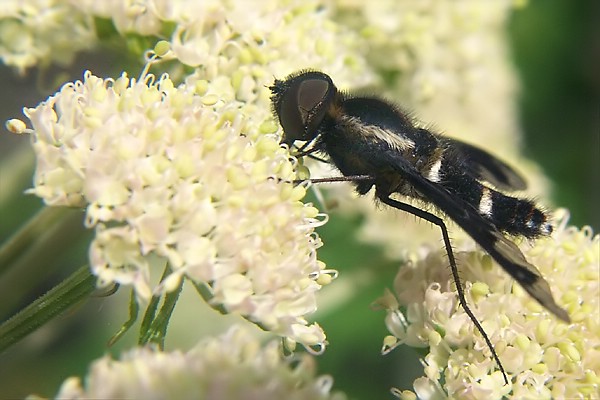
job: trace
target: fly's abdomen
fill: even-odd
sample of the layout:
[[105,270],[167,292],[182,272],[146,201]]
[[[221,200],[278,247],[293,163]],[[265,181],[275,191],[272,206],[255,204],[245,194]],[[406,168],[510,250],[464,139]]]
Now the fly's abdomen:
[[475,208],[479,214],[491,222],[501,231],[513,235],[526,237],[531,239],[550,234],[553,230],[548,217],[533,201],[509,196],[490,188],[471,178],[463,175],[462,180],[458,179],[454,183],[451,179],[441,183],[452,193],[461,197]]
[[439,184],[455,196],[459,197],[468,203],[482,216],[492,223],[501,231],[513,235],[534,238],[550,234],[553,230],[548,217],[534,202],[527,199],[518,198],[506,195],[484,185],[471,174],[466,174],[461,166],[465,163],[452,152],[442,151],[435,151],[427,159],[420,170],[421,174],[427,179]]
[[508,196],[482,185],[481,198],[478,207],[480,214],[490,220],[501,231],[514,235],[523,236],[529,238],[535,238],[540,236],[549,235],[552,231],[552,226],[546,213],[537,207],[535,203],[529,200]]

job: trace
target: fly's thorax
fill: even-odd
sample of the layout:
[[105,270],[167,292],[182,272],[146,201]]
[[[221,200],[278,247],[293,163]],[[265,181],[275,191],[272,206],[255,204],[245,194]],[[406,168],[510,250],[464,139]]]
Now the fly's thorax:
[[388,148],[401,153],[404,153],[415,148],[415,142],[411,139],[402,135],[397,132],[376,125],[366,124],[358,117],[341,113],[336,120],[337,128],[347,133],[346,138],[349,140],[355,140],[369,146],[377,147],[381,145],[387,146]]

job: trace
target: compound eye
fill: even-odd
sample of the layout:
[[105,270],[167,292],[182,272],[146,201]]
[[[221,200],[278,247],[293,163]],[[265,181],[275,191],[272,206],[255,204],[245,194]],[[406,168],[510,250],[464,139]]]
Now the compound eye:
[[301,118],[305,123],[305,125],[310,122],[312,111],[321,111],[317,109],[324,100],[329,89],[329,83],[324,81],[315,79],[310,79],[300,83],[297,96],[298,107]]
[[319,124],[321,123],[334,96],[335,92],[335,87],[328,76],[324,74],[316,72],[307,72],[291,79],[285,94],[282,97],[278,109],[278,115],[284,131],[284,137],[283,142],[291,145],[294,141],[299,140],[305,141],[313,139],[316,137]]

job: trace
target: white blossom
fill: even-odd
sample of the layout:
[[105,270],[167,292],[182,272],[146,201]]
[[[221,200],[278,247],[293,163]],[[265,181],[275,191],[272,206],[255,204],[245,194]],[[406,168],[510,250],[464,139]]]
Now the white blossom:
[[35,66],[46,66],[52,63],[63,65],[70,64],[77,52],[91,48],[95,43],[95,34],[91,16],[79,12],[67,2],[58,0],[3,0],[0,4],[0,58],[4,64],[15,68],[19,73],[23,74],[27,68]]
[[160,352],[149,348],[136,348],[123,353],[118,361],[106,356],[93,362],[84,380],[77,377],[68,378],[61,387],[56,399],[123,398],[166,399],[173,398],[186,399],[199,398],[216,400],[237,399],[243,400],[262,399],[321,399],[342,400],[347,397],[339,392],[331,393],[332,378],[326,375],[316,376],[316,365],[312,357],[308,355],[286,360],[282,358],[277,341],[273,341],[263,346],[246,330],[234,327],[220,337],[204,339],[189,351]]
[[[551,238],[537,240],[532,247],[524,243],[521,247],[529,261],[538,267],[549,284],[558,303],[566,308],[572,320],[572,324],[564,324],[534,300],[487,255],[477,251],[462,251],[456,253],[468,303],[491,340],[510,380],[510,385],[504,385],[504,380],[484,341],[458,302],[456,291],[447,267],[447,259],[442,252],[430,254],[426,259],[400,269],[395,281],[396,302],[387,296],[382,303],[388,308],[386,322],[389,330],[398,342],[417,347],[428,347],[430,352],[423,358],[425,376],[414,381],[414,389],[419,398],[437,398],[441,397],[479,399],[502,398],[597,398],[600,388],[600,324],[600,283],[598,279],[598,266],[600,262],[600,235],[594,235],[589,227],[579,229],[567,226],[568,216],[560,217],[557,230]],[[395,345],[386,339],[386,351]]]
[[[317,324],[308,325],[305,317],[316,310],[315,292],[322,286],[316,281],[324,271],[324,264],[317,261],[316,250],[322,244],[313,229],[324,222],[317,209],[300,201],[305,193],[304,186],[292,186],[293,166],[286,150],[278,145],[278,137],[257,127],[267,125],[244,112],[242,103],[214,98],[210,82],[202,95],[196,93],[196,86],[175,86],[166,75],[157,80],[150,76],[137,80],[126,77],[103,80],[87,72],[83,81],[67,84],[56,94],[35,108],[25,110],[33,126],[32,142],[37,158],[34,187],[31,192],[41,197],[50,205],[86,207],[86,225],[96,231],[89,253],[92,270],[102,286],[114,283],[134,286],[139,299],[146,301],[152,294],[175,288],[182,276],[207,286],[211,304],[242,315],[268,329],[307,345],[324,346],[325,335]],[[167,262],[173,273],[159,287],[152,283],[151,277],[161,272]]]
[[294,0],[282,2],[277,0],[222,1],[218,0],[197,1],[193,0],[142,0],[131,2],[112,0],[101,2],[86,0],[79,0],[72,3],[81,13],[109,19],[122,34],[132,33],[162,37],[170,44],[171,51],[164,58],[176,59],[180,63],[197,69],[191,76],[185,76],[179,65],[170,72],[172,79],[186,78],[207,79],[234,88],[233,94],[236,99],[249,103],[259,102],[261,107],[268,104],[268,92],[262,89],[273,82],[273,77],[281,78],[302,68],[325,69],[344,84],[363,85],[373,80],[373,74],[365,67],[366,63],[363,54],[368,45],[357,33],[333,21],[329,12],[318,0]]

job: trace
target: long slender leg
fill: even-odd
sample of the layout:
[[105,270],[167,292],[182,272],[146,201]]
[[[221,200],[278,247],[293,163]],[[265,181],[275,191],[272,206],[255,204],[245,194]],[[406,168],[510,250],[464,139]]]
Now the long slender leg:
[[388,196],[378,194],[377,197],[384,203],[399,210],[407,212],[438,226],[441,230],[454,281],[456,285],[459,301],[462,307],[484,339],[491,352],[494,359],[503,375],[506,384],[508,384],[508,378],[501,362],[488,336],[468,305],[465,296],[463,287],[462,287],[456,263],[447,229],[445,224],[442,219],[435,215],[408,204],[392,199]]
[[[467,304],[463,288],[460,279],[448,232],[445,224],[442,219],[433,214],[413,206],[390,198],[388,194],[383,194],[378,192],[376,195],[383,203],[399,210],[407,212],[438,226],[441,230],[454,281],[457,288],[459,302],[473,323],[484,339],[504,378],[506,384],[508,384],[508,378],[501,362],[487,334]],[[373,180],[374,177],[367,175],[356,175],[354,176],[347,176],[328,178],[312,179],[312,183],[321,183],[347,181],[357,182]]]
[[352,176],[343,176],[324,178],[318,178],[303,180],[294,180],[293,183],[298,184],[303,182],[308,181],[314,184],[321,183],[344,182],[352,182],[371,181],[375,178],[369,175],[354,175]]

